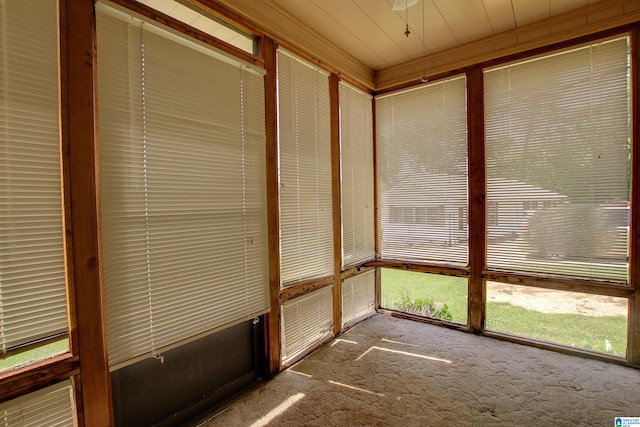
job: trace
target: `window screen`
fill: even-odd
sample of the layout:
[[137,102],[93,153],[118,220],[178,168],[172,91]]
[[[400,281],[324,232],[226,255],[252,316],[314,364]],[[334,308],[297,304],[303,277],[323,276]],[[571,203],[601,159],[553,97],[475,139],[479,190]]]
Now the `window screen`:
[[57,3],[50,1],[26,2],[22,0],[8,0],[0,2],[0,357],[6,352],[29,343],[67,332],[67,318],[63,226],[60,142],[58,104],[58,44]]
[[281,281],[285,286],[299,281],[332,275],[334,271],[332,205],[331,151],[330,128],[329,86],[327,73],[278,48],[277,61],[278,83],[278,132],[279,154],[281,255]]
[[357,322],[367,316],[375,312],[375,270],[368,271],[351,277],[342,281],[342,327],[348,326]]
[[283,304],[281,312],[282,322],[282,357],[283,363],[289,363],[295,360],[314,347],[333,335],[333,312],[332,295],[333,285],[312,292],[300,297],[287,301]]
[[78,425],[75,405],[73,388],[70,381],[66,380],[59,383],[5,402],[0,404],[0,418],[5,426],[29,427],[48,426],[73,426]]
[[623,281],[627,279],[630,171],[630,108],[629,41],[627,36],[488,70],[484,74],[485,91],[487,194],[487,264],[490,269],[541,273]]
[[263,74],[195,43],[100,6],[98,20],[98,70],[102,235],[109,358],[112,370],[141,356],[156,355],[165,348],[264,313],[269,309],[267,242],[264,106]]
[[467,167],[466,80],[463,76],[376,98],[377,141],[378,225],[380,258],[417,261],[432,261],[466,265],[468,257],[466,212],[467,208]]
[[374,204],[373,141],[372,100],[370,95],[355,88],[341,81],[339,90],[340,118],[340,133],[342,218],[343,268],[348,268],[375,258],[374,231]]

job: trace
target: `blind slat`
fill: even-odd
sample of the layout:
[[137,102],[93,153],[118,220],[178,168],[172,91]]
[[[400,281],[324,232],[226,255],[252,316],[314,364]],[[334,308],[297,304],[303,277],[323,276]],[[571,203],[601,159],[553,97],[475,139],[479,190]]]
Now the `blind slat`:
[[328,77],[325,73],[279,49],[277,56],[278,83],[278,107],[280,199],[281,261],[281,281],[285,286],[302,280],[323,277],[333,274],[333,239],[329,91]]
[[332,335],[333,321],[332,285],[286,302],[282,305],[282,357],[283,363],[288,363],[302,356],[305,352]]
[[629,40],[626,36],[519,63],[510,64],[485,71],[485,93],[487,192],[487,264],[489,268],[506,271],[529,272],[620,281],[626,281],[628,274],[628,248],[630,161]]
[[349,278],[342,282],[342,327],[348,326],[357,322],[361,319],[375,312],[375,270],[370,270],[366,272]]
[[67,330],[67,320],[62,212],[58,105],[57,2],[9,0],[0,3],[0,123],[0,354],[14,348]]
[[59,383],[0,404],[0,417],[5,425],[9,426],[32,427],[39,427],[45,425],[54,427],[77,426],[76,412],[73,387],[68,379]]
[[339,89],[340,111],[340,136],[341,170],[343,254],[343,268],[347,268],[357,265],[375,258],[374,227],[374,201],[373,184],[374,180],[373,165],[373,142],[372,99],[370,95],[355,88],[341,81]]
[[467,229],[467,139],[466,116],[466,80],[463,76],[376,98],[377,140],[378,223],[380,257],[390,259],[443,262],[462,265],[466,265],[468,260]]
[[263,78],[260,74],[207,53],[186,41],[177,41],[175,35],[165,37],[162,30],[112,15],[106,7],[100,7],[98,17],[100,126],[101,198],[107,329],[111,369],[131,363],[143,355],[154,355],[162,349],[268,311],[269,302],[266,215],[266,181]]

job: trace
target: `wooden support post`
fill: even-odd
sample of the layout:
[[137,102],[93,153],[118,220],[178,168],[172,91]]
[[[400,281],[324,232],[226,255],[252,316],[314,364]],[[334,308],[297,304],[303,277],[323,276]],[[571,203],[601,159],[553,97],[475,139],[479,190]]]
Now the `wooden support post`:
[[269,270],[270,294],[270,311],[266,316],[266,356],[269,375],[275,375],[281,370],[281,350],[280,301],[279,297],[280,289],[280,249],[279,216],[278,159],[277,128],[276,60],[276,47],[274,41],[265,35],[260,41],[260,53],[265,62],[265,120],[266,142],[267,178],[267,195]]
[[[375,259],[379,260],[380,256],[379,243],[379,220],[378,197],[377,153],[377,130],[376,107],[375,95],[371,100],[372,106],[372,137],[373,148],[372,152],[373,158],[373,173],[374,213],[374,237]],[[375,298],[374,302],[376,309],[381,307],[381,269],[377,267],[375,277]]]
[[630,286],[636,291],[629,305],[629,311],[628,360],[634,367],[640,367],[640,211],[640,163],[640,140],[638,136],[640,122],[638,116],[640,109],[640,97],[638,96],[640,88],[640,78],[639,69],[640,53],[638,37],[640,30],[637,25],[631,33],[631,117],[631,186],[630,209],[631,213],[630,220],[630,233],[629,240],[630,244],[629,267]]
[[483,273],[486,262],[485,205],[486,190],[485,185],[484,117],[483,92],[483,73],[481,68],[477,67],[467,71],[467,100],[468,141],[469,201],[468,211],[469,253],[469,262],[470,266],[468,312],[469,325],[472,332],[478,334],[483,333],[485,318],[485,290],[483,280]]
[[105,306],[100,268],[99,217],[97,190],[97,149],[95,80],[96,60],[94,0],[60,0],[61,46],[61,83],[63,170],[69,205],[66,212],[67,251],[69,255],[69,275],[73,292],[70,296],[72,311],[71,351],[80,357],[80,374],[75,380],[81,393],[78,397],[78,416],[81,424],[92,426],[113,426],[113,414],[105,328]]
[[334,247],[334,276],[333,299],[333,312],[334,334],[338,334],[341,330],[342,310],[341,290],[342,244],[341,201],[340,128],[339,89],[339,79],[337,75],[332,73],[329,78],[331,130],[332,187],[333,237]]

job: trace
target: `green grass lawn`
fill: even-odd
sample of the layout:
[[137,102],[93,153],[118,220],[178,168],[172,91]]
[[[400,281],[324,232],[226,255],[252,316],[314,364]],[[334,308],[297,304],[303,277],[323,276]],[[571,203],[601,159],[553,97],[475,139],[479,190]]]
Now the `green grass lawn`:
[[381,273],[381,306],[390,309],[391,305],[406,296],[413,300],[418,299],[434,298],[442,303],[447,304],[448,310],[452,317],[451,321],[463,324],[467,324],[467,278],[455,277],[382,268]]
[[47,358],[48,357],[69,351],[69,344],[68,339],[62,339],[34,348],[7,356],[7,357],[0,358],[0,371],[5,369],[18,367],[30,363]]
[[[527,309],[504,302],[487,302],[486,329],[581,348],[606,353],[605,339],[609,341],[614,355],[625,356],[627,339],[627,320],[625,316],[606,316],[600,317],[575,314],[550,314]],[[390,308],[404,297],[408,297],[412,300],[434,298],[447,306],[454,322],[467,324],[467,279],[463,278],[382,268],[381,273],[381,307]]]
[[627,338],[627,319],[623,316],[606,316],[600,317],[575,314],[551,314],[530,310],[503,302],[492,302],[487,304],[486,328],[490,330],[563,344],[575,347],[606,353],[605,338],[609,341],[612,348],[612,354],[625,357]]

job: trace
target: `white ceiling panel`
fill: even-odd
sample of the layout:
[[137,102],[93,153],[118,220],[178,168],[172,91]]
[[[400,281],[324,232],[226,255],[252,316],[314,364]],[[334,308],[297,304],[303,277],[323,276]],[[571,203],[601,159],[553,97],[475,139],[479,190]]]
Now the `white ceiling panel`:
[[510,4],[506,5],[504,0],[483,0],[483,4],[493,32],[495,34],[512,29],[516,27],[514,14]]
[[447,24],[455,36],[458,43],[463,44],[489,36],[493,34],[490,22],[483,4],[481,0],[468,0],[464,1],[464,8],[460,6],[460,2],[448,0],[433,0],[433,2]]
[[[321,34],[373,70],[379,70],[408,61],[422,58],[426,47],[426,54],[435,53],[589,5],[602,0],[420,0],[406,10],[393,11],[394,0],[271,0],[305,24]],[[404,34],[407,14],[411,33],[407,38]],[[424,13],[424,46],[423,41],[423,9]]]

